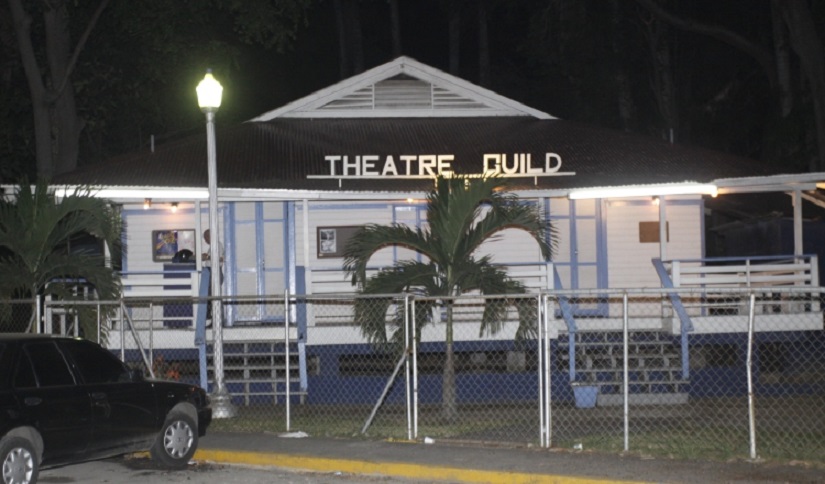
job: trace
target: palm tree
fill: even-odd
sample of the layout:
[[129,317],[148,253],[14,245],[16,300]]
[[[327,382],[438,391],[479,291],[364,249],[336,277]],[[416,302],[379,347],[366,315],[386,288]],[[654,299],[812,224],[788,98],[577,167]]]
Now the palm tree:
[[[88,248],[72,249],[72,243],[82,237],[91,237],[106,244],[112,254],[120,249],[122,224],[119,215],[106,200],[93,197],[88,189],[78,189],[58,200],[46,182],[40,181],[34,188],[27,183],[22,183],[12,200],[0,199],[0,299],[32,298],[33,308],[26,331],[31,330],[35,323],[36,306],[40,295],[51,295],[58,299],[69,300],[83,297],[77,290],[83,285],[92,286],[99,300],[114,300],[120,295],[120,276],[105,264],[104,256]],[[94,325],[83,328],[86,336],[93,339],[97,332]]]
[[[410,292],[442,298],[446,313],[445,360],[442,385],[443,395],[442,405],[444,417],[451,422],[456,417],[455,366],[453,343],[453,298],[469,292],[491,295],[523,294],[527,289],[518,281],[510,278],[506,271],[493,265],[491,256],[476,256],[477,249],[486,241],[505,229],[520,229],[526,231],[536,242],[544,259],[549,260],[552,254],[551,237],[553,230],[535,205],[520,203],[517,196],[507,191],[506,179],[497,177],[473,178],[454,176],[449,178],[439,177],[427,198],[427,228],[413,228],[400,224],[383,225],[369,224],[360,228],[345,246],[344,269],[362,294],[388,294]],[[396,327],[391,335],[387,335],[387,312],[392,301],[384,297],[379,304],[373,299],[358,299],[355,304],[355,319],[371,344],[380,345],[403,339],[403,314],[396,311],[392,326]],[[406,247],[424,256],[421,261],[413,260],[400,261],[368,278],[367,267],[371,256],[381,249],[389,246]],[[495,334],[502,327],[508,306],[485,298],[480,333]],[[519,310],[519,327],[516,338],[527,338],[535,334],[535,306],[522,299],[513,298],[507,301]],[[428,323],[427,317],[435,303],[426,301],[416,311],[416,324],[419,328]]]

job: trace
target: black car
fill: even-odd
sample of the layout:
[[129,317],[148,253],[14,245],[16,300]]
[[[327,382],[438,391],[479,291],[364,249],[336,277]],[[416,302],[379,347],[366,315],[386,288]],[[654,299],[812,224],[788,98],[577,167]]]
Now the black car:
[[16,334],[0,336],[0,460],[4,484],[36,482],[40,467],[72,463],[149,449],[152,458],[166,468],[184,467],[196,451],[199,436],[203,436],[213,416],[207,395],[200,387],[182,383],[145,379],[140,371],[131,370],[109,351],[87,340],[53,336]]

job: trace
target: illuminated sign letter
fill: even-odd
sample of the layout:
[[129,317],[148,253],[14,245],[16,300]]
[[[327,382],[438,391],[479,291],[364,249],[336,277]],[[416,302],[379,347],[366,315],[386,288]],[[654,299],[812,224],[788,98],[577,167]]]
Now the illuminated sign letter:
[[513,154],[512,165],[509,165],[507,161],[507,154],[502,155],[501,167],[504,174],[514,174],[518,172],[519,160],[521,155],[517,154]]
[[386,175],[390,174],[397,177],[398,173],[392,155],[388,155],[385,161],[384,166],[381,174]]
[[[500,174],[500,155],[496,154],[483,154],[483,174],[490,176],[494,176]],[[494,164],[491,168],[490,163]]]
[[454,155],[437,155],[437,171],[439,175],[453,174],[452,173],[450,162],[454,160]]
[[411,163],[416,159],[416,155],[402,155],[398,158],[401,160],[405,162],[405,170],[404,175],[408,175],[412,174],[411,167]]
[[[360,156],[355,156],[355,159],[350,163],[349,158],[346,154],[343,157],[342,176],[360,176]],[[352,172],[349,171],[352,170]]]
[[434,176],[433,168],[436,166],[437,159],[436,155],[420,155],[418,158],[418,175],[425,175]]
[[[562,162],[560,155],[553,153],[546,153],[545,168],[545,173],[555,173],[561,168]],[[556,160],[556,166],[551,166],[551,160]]]
[[340,156],[329,155],[324,157],[325,159],[326,160],[330,162],[330,175],[335,177],[336,173],[335,166],[335,162],[340,160],[342,156]]
[[362,170],[361,168],[362,175],[367,176],[378,175],[378,172],[376,170],[376,163],[379,157],[376,155],[364,155],[362,158]]

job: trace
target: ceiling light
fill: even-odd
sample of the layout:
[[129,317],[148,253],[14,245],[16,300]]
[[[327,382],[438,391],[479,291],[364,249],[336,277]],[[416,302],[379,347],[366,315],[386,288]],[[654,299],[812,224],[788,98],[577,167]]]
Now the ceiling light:
[[710,195],[715,197],[717,193],[717,189],[716,185],[710,184],[688,183],[676,183],[672,184],[652,185],[641,185],[591,188],[571,191],[568,196],[569,199],[590,199],[613,198],[646,197],[672,195]]

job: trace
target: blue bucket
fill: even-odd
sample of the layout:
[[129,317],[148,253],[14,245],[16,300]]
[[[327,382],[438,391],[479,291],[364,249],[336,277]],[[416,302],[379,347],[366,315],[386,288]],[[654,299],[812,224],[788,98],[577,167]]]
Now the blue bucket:
[[572,385],[574,394],[575,406],[578,408],[592,408],[596,406],[597,398],[599,391],[599,386],[587,385],[574,383]]

